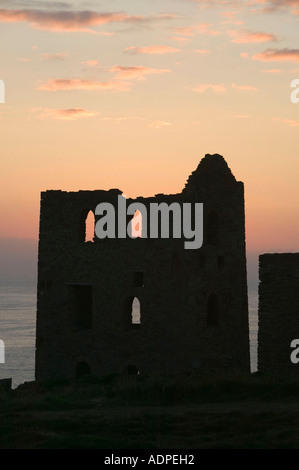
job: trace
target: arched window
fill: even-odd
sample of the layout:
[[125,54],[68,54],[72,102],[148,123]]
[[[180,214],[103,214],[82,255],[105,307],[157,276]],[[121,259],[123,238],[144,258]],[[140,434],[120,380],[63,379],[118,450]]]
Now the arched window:
[[207,325],[212,326],[218,325],[219,323],[219,301],[218,296],[214,293],[213,293],[209,296],[207,304]]
[[138,210],[136,210],[132,219],[131,220],[131,236],[137,238],[142,236],[142,215],[140,211]]
[[210,245],[217,245],[219,242],[219,219],[218,214],[214,211],[213,211],[209,213],[207,223],[207,243]]
[[92,242],[94,241],[95,227],[95,218],[94,213],[90,210],[87,215],[86,219],[85,220],[85,242],[91,241]]
[[95,231],[95,216],[93,211],[91,210],[85,209],[81,211],[78,222],[78,240],[82,243],[90,241],[92,242],[94,241]]
[[81,362],[77,364],[76,369],[76,377],[77,379],[83,376],[84,375],[88,375],[91,373],[89,365],[85,362]]
[[125,319],[125,325],[138,326],[140,326],[141,322],[141,315],[140,302],[138,298],[136,297],[130,297],[126,300],[125,305],[124,317]]
[[132,305],[132,314],[131,312],[132,318],[132,324],[136,325],[140,325],[141,323],[141,317],[140,306],[140,302],[136,296],[133,300]]

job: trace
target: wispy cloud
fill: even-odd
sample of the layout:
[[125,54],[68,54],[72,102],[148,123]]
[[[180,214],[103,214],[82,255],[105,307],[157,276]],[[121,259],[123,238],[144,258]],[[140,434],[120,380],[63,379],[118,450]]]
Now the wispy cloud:
[[222,24],[231,24],[242,25],[244,22],[241,20],[239,20],[235,17],[240,13],[237,11],[225,11],[221,12],[221,14],[224,19],[222,22]]
[[145,75],[153,75],[160,74],[169,73],[172,71],[168,69],[159,69],[141,66],[115,66],[109,71],[116,74],[115,77],[119,80],[131,80],[135,79],[139,80],[143,80]]
[[[224,83],[216,84],[204,83],[206,84],[200,84],[193,88],[192,90],[195,92],[200,93],[204,93],[210,90],[216,93],[224,93],[227,91],[227,87]],[[236,83],[232,83],[231,87],[234,89],[241,91],[258,91],[258,88],[255,87],[251,85],[237,85]]]
[[101,122],[102,121],[109,121],[118,122],[135,121],[145,121],[145,119],[144,117],[134,116],[116,116],[112,117],[110,116],[100,117]]
[[186,26],[186,27],[175,28],[174,30],[176,35],[191,37],[202,34],[205,35],[215,36],[221,34],[219,31],[213,29],[213,24],[207,23],[201,23],[199,24]]
[[89,67],[96,67],[98,64],[99,66],[99,64],[98,60],[84,60],[86,61],[82,61],[80,62],[84,65],[87,65]]
[[30,3],[30,7],[33,8],[40,8],[48,10],[51,9],[69,9],[73,8],[71,3],[55,1],[33,0],[28,1],[24,0],[23,1],[15,0],[0,0],[0,6],[5,7],[28,7],[28,3]]
[[231,11],[232,9],[236,10],[241,7],[247,7],[259,9],[263,13],[269,13],[273,12],[277,10],[290,10],[292,14],[299,6],[299,0],[190,0],[199,4],[203,8],[213,8],[221,6],[229,8]]
[[258,60],[268,62],[272,61],[273,62],[299,62],[299,49],[290,49],[287,48],[283,49],[268,49],[263,52],[262,53],[253,55],[252,58],[254,60]]
[[241,120],[248,119],[251,117],[250,115],[246,114],[239,114],[232,116],[233,118]]
[[195,52],[200,54],[203,55],[209,54],[211,51],[206,49],[196,49]]
[[36,115],[36,118],[41,120],[51,118],[51,119],[72,121],[84,118],[96,117],[101,113],[94,111],[89,111],[85,109],[79,108],[60,109],[42,108],[36,108],[31,111],[40,113]]
[[49,61],[54,61],[58,60],[59,61],[64,60],[69,56],[65,53],[42,53],[41,55],[44,60]]
[[143,25],[148,24],[156,24],[154,23],[160,24],[166,21],[172,20],[176,18],[178,16],[177,15],[169,13],[164,13],[160,14],[156,14],[145,16],[132,15],[128,15],[128,18],[123,22],[134,24],[139,24]]
[[219,5],[224,6],[231,8],[237,7],[241,3],[240,0],[191,0],[195,3],[201,4],[199,5],[202,7],[218,7]]
[[276,117],[278,118],[274,118],[274,121],[281,122],[289,126],[290,127],[299,127],[299,121],[288,119],[283,119]]
[[220,8],[218,7],[228,8],[231,10],[239,10],[243,7],[246,8],[250,8],[253,12],[270,13],[283,10],[284,11],[289,12],[294,15],[299,15],[299,0],[190,0],[199,4],[201,8]]
[[147,126],[153,129],[159,129],[172,126],[171,125],[171,123],[164,121],[155,121],[151,123]]
[[180,52],[180,49],[174,48],[169,46],[159,45],[157,46],[137,47],[134,46],[128,47],[124,50],[125,53],[136,54],[147,54],[152,55],[157,54],[159,55],[172,53],[176,53]]
[[50,79],[43,83],[38,83],[37,90],[54,92],[58,91],[81,90],[94,91],[98,90],[111,91],[126,92],[131,90],[131,85],[130,81],[137,80],[145,80],[145,75],[157,75],[172,72],[168,69],[159,69],[141,66],[121,66],[117,65],[110,69],[110,72],[114,74],[113,79],[104,82],[102,81],[74,78],[68,79]]
[[[143,24],[172,19],[174,15],[168,14],[144,16],[129,15],[123,12],[108,12],[100,13],[92,11],[68,11],[64,10],[56,11],[37,9],[0,9],[0,22],[28,22],[33,28],[51,31],[64,32],[80,32],[95,33],[97,32],[89,27],[105,25],[113,23]],[[113,33],[101,32],[99,34],[111,34]]]
[[271,13],[279,10],[283,10],[290,11],[291,14],[295,15],[299,15],[299,0],[256,0],[252,3],[256,3],[259,7],[260,5],[262,13]]
[[87,27],[126,21],[131,17],[123,13],[98,13],[90,11],[49,11],[28,9],[18,10],[0,9],[0,22],[27,22],[34,28],[39,29],[43,29],[51,31],[61,31],[72,32],[76,31],[85,32],[94,32]]
[[281,69],[267,69],[263,70],[263,73],[277,74],[281,73]]
[[77,79],[51,79],[46,82],[39,84],[37,88],[38,90],[55,92],[53,91],[83,90],[91,91],[100,90],[109,90],[125,92],[130,90],[130,86],[127,82],[123,82],[118,80],[114,80],[106,82],[102,82],[89,80]]
[[250,85],[238,85],[234,83],[232,83],[232,88],[240,91],[258,91],[258,88],[255,87]]
[[216,93],[224,93],[226,92],[226,88],[224,84],[199,84],[195,88],[191,89],[195,92],[200,93],[204,93],[210,90]]
[[171,36],[171,40],[175,41],[179,43],[186,43],[190,41],[190,38],[188,37],[173,36],[172,38]]
[[273,34],[262,32],[255,32],[247,30],[242,29],[240,30],[231,30],[227,31],[227,34],[232,38],[231,42],[234,43],[240,44],[259,43],[263,42],[276,41],[279,39]]

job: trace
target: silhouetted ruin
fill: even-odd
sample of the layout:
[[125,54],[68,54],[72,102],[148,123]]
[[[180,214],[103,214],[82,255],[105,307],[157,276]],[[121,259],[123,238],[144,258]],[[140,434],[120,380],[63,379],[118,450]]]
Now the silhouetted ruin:
[[259,293],[259,322],[258,345],[258,370],[265,373],[293,376],[294,374],[298,375],[299,368],[299,364],[293,364],[290,358],[292,352],[291,345],[292,340],[299,338],[299,253],[285,253],[281,254],[264,254],[259,257],[259,274],[260,278]]
[[123,193],[117,189],[73,192],[49,191],[41,193],[40,234],[39,241],[36,358],[36,379],[57,378],[73,378],[87,373],[102,375],[114,373],[134,375],[140,373],[151,375],[158,374],[193,373],[207,374],[240,372],[250,373],[247,283],[245,244],[244,193],[243,183],[236,181],[222,156],[216,154],[205,156],[190,177],[182,193],[144,198],[128,199],[126,203],[141,202],[147,207],[152,203],[204,203],[204,245],[196,250],[184,248],[184,240],[176,238],[100,239],[94,236],[94,241],[86,241],[86,217],[101,202],[111,203],[117,211],[118,196]]

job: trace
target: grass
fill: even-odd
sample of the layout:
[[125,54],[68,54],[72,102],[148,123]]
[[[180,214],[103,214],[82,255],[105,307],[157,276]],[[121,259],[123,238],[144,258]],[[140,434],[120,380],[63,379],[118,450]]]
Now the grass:
[[249,377],[219,378],[179,377],[157,378],[108,376],[103,378],[87,376],[76,382],[54,381],[26,383],[8,393],[0,393],[0,449],[32,448],[55,449],[93,449],[210,449],[299,448],[299,381],[282,381],[275,378],[254,374]]

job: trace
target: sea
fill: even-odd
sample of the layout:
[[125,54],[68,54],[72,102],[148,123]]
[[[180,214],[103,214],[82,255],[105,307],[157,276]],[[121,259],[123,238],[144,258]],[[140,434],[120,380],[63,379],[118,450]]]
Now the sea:
[[[35,343],[36,321],[36,286],[31,285],[0,286],[0,287],[0,340],[4,341],[5,349],[5,362],[0,364],[0,379],[8,378],[12,378],[12,387],[17,388],[21,383],[28,382],[35,380]],[[249,292],[249,318],[250,338],[251,372],[257,371],[257,349],[258,315],[257,311],[258,305],[258,297],[257,292]]]

